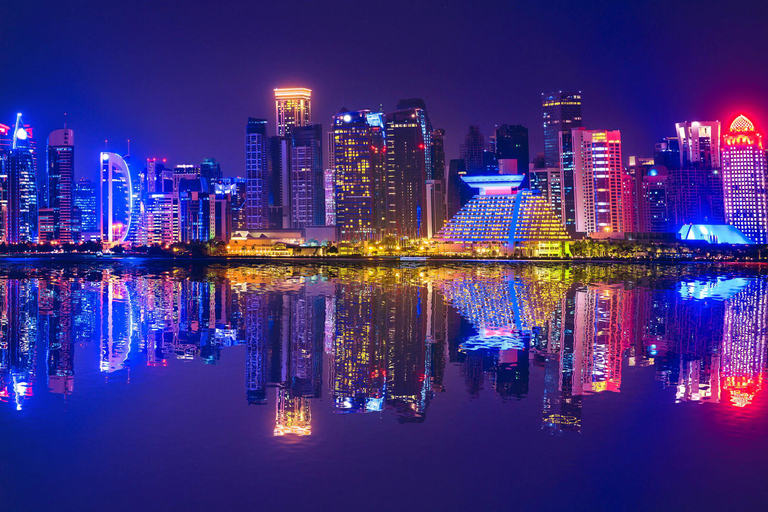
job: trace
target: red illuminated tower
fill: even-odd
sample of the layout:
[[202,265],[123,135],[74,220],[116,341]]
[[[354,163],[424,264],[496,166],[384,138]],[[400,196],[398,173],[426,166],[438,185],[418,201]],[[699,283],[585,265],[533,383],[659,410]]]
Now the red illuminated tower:
[[724,201],[726,222],[741,230],[749,239],[758,244],[768,243],[768,170],[766,166],[766,158],[761,135],[757,133],[753,124],[747,117],[740,115],[731,124],[730,131],[723,136],[722,155]]

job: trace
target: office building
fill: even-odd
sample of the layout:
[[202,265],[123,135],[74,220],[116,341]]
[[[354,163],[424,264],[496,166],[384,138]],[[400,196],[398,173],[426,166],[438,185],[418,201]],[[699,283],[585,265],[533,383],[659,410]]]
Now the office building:
[[560,91],[542,94],[545,158],[545,167],[554,167],[560,165],[559,144],[559,132],[569,132],[573,129],[582,126],[582,101],[581,92],[567,92]]
[[735,226],[751,240],[758,244],[768,243],[768,170],[766,166],[766,155],[761,134],[757,132],[753,124],[747,117],[740,115],[731,123],[729,131],[723,136],[722,159],[722,171],[724,198],[724,206],[726,223]]
[[561,170],[562,188],[562,213],[561,217],[566,229],[570,236],[576,236],[576,205],[575,192],[574,169],[574,154],[573,133],[570,131],[559,131],[559,150],[558,150],[560,161],[558,166]]
[[[522,174],[525,178],[522,187],[527,189],[529,185],[528,178],[529,156],[528,129],[521,125],[514,125],[502,124],[495,130],[495,154],[499,164],[500,168],[508,166],[512,162],[516,162],[516,171],[511,172]],[[502,169],[502,173],[506,172]]]
[[530,187],[533,190],[537,190],[541,192],[551,207],[553,212],[565,228],[563,221],[564,215],[562,171],[558,168],[535,168],[531,167],[528,174]]
[[471,125],[465,137],[465,141],[460,147],[460,157],[464,162],[467,175],[478,175],[485,173],[485,168],[483,158],[483,154],[485,150],[485,144],[484,137],[480,131],[479,126],[475,125]]
[[37,186],[35,160],[32,150],[31,137],[22,121],[21,114],[18,114],[14,128],[11,146],[6,158],[7,192],[5,199],[7,205],[3,217],[3,224],[5,235],[5,241],[12,244],[23,243],[36,243],[38,239],[38,215]]
[[[622,186],[623,168],[621,154],[621,136],[619,131],[589,130],[578,128],[572,130],[574,197],[576,216],[576,232],[592,234],[620,233],[624,231],[624,216],[622,194]],[[564,167],[564,173],[568,170]]]
[[318,124],[293,128],[290,133],[291,143],[290,172],[290,206],[291,216],[290,229],[302,229],[308,226],[319,226],[325,224],[325,194],[322,149],[322,126]]
[[245,220],[246,229],[269,229],[268,214],[268,172],[269,168],[268,153],[267,121],[263,119],[249,118],[246,128],[246,209]]
[[306,88],[278,88],[274,90],[276,107],[277,131],[278,136],[283,137],[288,136],[292,128],[297,127],[306,126],[311,123],[311,90]]
[[133,210],[132,182],[128,165],[124,159],[119,154],[108,152],[100,153],[101,167],[99,216],[100,220],[100,236],[102,241],[111,244],[120,244],[125,243],[130,230]]
[[676,123],[676,130],[677,138],[680,144],[680,168],[689,168],[720,169],[720,149],[721,127],[719,121],[707,122],[693,121],[695,122],[686,122]]
[[71,129],[63,128],[50,133],[48,140],[47,163],[48,194],[47,207],[53,211],[53,240],[63,244],[74,243],[74,237],[74,135]]
[[385,184],[386,158],[385,127],[383,114],[364,110],[351,112],[344,109],[333,116],[335,176],[336,204],[336,222],[343,240],[355,241],[377,239],[381,237],[386,225],[386,193]]
[[86,179],[81,179],[74,185],[73,206],[74,229],[78,234],[80,241],[90,240],[90,235],[98,236],[99,230],[98,205],[99,192],[94,182]]
[[425,140],[425,134],[432,132],[424,127],[429,124],[425,111],[420,108],[412,108],[391,113],[386,116],[386,232],[399,238],[417,238],[425,236],[427,231],[423,225],[426,205],[426,189],[427,169],[431,167],[431,160],[427,157],[430,146],[429,140]]
[[431,134],[431,169],[426,178],[433,180],[446,180],[446,175],[445,170],[446,160],[444,143],[445,131],[444,129],[434,129]]

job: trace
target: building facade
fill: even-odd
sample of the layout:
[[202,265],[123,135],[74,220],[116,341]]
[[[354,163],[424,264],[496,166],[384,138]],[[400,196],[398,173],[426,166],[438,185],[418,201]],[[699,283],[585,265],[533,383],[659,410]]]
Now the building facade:
[[573,129],[582,126],[582,97],[581,92],[567,92],[559,91],[542,94],[543,119],[545,152],[545,167],[554,167],[560,164],[559,145],[559,132],[569,132]]
[[758,244],[768,243],[768,170],[766,166],[766,155],[761,134],[757,132],[753,124],[747,117],[740,115],[731,123],[729,132],[724,135],[722,151],[722,168],[725,217],[727,223],[736,227],[751,240]]
[[290,198],[291,224],[291,229],[300,229],[309,226],[319,226],[325,224],[325,196],[322,145],[322,126],[317,124],[308,126],[296,127],[291,130],[290,184],[291,190]]
[[381,237],[386,226],[386,194],[385,183],[386,159],[385,126],[383,114],[364,110],[352,112],[343,109],[333,117],[333,146],[335,170],[335,187],[336,221],[342,239],[348,241],[374,240]]
[[580,128],[572,130],[574,197],[576,216],[575,231],[591,234],[598,233],[619,233],[624,231],[624,216],[622,194],[622,185],[623,169],[621,151],[621,136],[619,131],[589,130]]
[[283,137],[288,136],[292,128],[297,127],[306,126],[311,123],[311,89],[303,88],[278,88],[274,90],[276,107],[277,131],[277,135]]
[[53,212],[53,239],[62,244],[73,243],[75,239],[74,218],[74,135],[71,129],[64,128],[53,132],[49,135],[47,157],[48,196],[47,205]]
[[268,208],[268,173],[269,169],[268,152],[267,120],[263,119],[249,118],[246,128],[246,229],[269,229]]
[[132,182],[128,165],[124,159],[116,153],[104,152],[100,153],[101,163],[100,198],[99,216],[100,220],[100,236],[102,241],[112,244],[121,244],[126,242],[131,226],[133,206]]

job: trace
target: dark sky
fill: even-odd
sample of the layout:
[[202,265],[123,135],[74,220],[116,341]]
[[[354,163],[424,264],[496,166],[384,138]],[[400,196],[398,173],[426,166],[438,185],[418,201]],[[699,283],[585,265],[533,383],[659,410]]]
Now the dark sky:
[[354,1],[183,1],[172,0],[71,1],[0,0],[0,122],[10,123],[20,110],[40,141],[61,125],[65,111],[75,132],[78,175],[95,177],[105,138],[111,150],[123,154],[129,137],[134,166],[149,156],[167,157],[170,163],[196,163],[209,156],[220,159],[225,175],[244,175],[244,126],[248,116],[268,118],[274,131],[273,87],[306,86],[313,89],[313,120],[328,127],[331,114],[341,107],[393,109],[399,98],[422,97],[435,127],[445,127],[448,158],[456,156],[468,124],[478,124],[487,136],[495,124],[512,123],[529,126],[532,155],[543,150],[540,96],[546,90],[582,89],[586,128],[621,129],[625,154],[652,155],[654,141],[673,133],[674,121],[718,119],[727,123],[738,112],[748,113],[759,128],[768,126],[768,4],[761,2],[655,2],[443,1],[420,0]]

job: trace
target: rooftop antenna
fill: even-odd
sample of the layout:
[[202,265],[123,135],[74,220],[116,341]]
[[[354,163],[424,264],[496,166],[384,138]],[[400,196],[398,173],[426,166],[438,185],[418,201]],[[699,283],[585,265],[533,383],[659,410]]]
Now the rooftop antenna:
[[105,152],[108,151],[108,141],[109,140],[105,139]]
[[127,139],[127,152],[126,156],[130,156],[130,139]]

